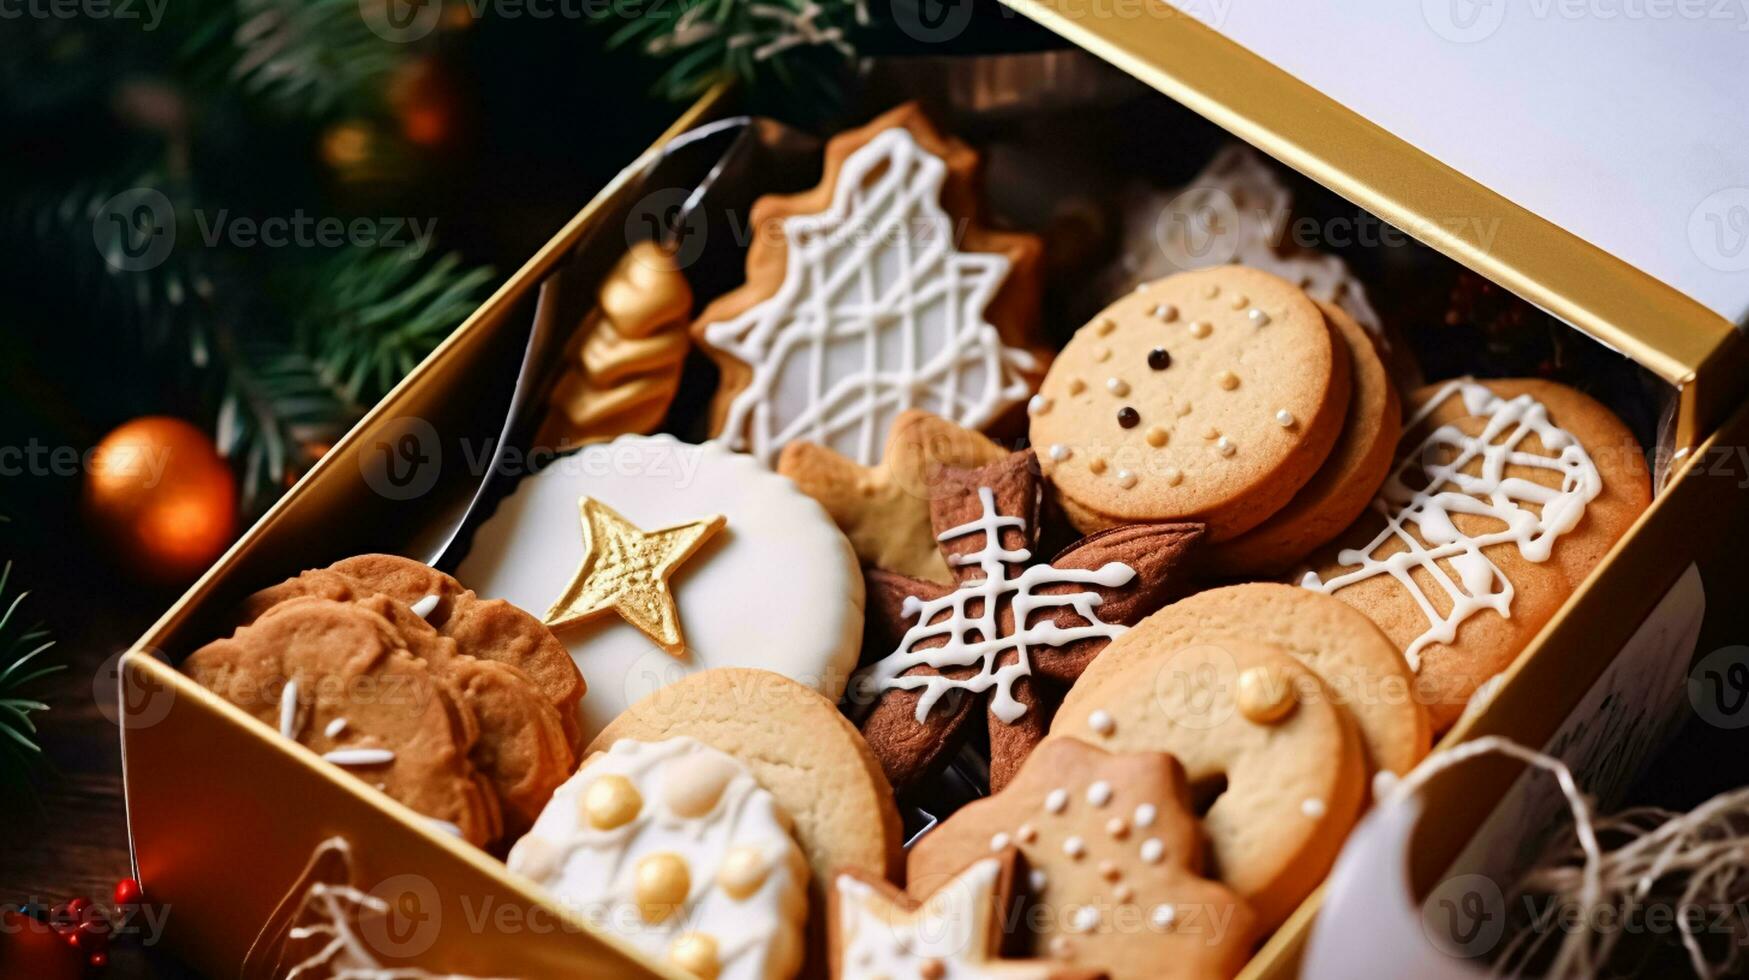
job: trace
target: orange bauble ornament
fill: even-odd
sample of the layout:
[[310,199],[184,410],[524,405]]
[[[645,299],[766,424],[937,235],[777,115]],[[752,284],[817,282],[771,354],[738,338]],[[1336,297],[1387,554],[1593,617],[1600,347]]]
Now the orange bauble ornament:
[[206,569],[232,540],[236,522],[236,488],[233,472],[204,431],[179,419],[157,416],[132,420],[109,433],[90,453],[82,504],[88,528],[124,567],[140,577],[169,584],[186,583]]

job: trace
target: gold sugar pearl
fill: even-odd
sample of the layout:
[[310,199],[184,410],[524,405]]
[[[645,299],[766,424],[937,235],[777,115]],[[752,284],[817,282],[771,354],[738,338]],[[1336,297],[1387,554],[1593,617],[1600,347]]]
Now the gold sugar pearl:
[[1116,839],[1124,839],[1129,834],[1129,826],[1126,820],[1120,817],[1114,817],[1107,821],[1106,829],[1109,835]]
[[1093,457],[1088,464],[1089,470],[1096,475],[1103,474],[1108,466],[1104,458],[1098,457]]
[[1216,440],[1215,447],[1216,451],[1223,457],[1230,457],[1234,455],[1236,451],[1236,445],[1228,438],[1223,436]]
[[1269,667],[1250,667],[1240,674],[1237,683],[1236,703],[1241,714],[1250,721],[1260,724],[1272,724],[1284,719],[1296,706],[1291,683],[1281,673]]
[[1147,430],[1145,437],[1148,443],[1152,446],[1156,448],[1164,447],[1169,441],[1169,432],[1165,428],[1158,426],[1153,426]]
[[1098,345],[1093,348],[1093,357],[1096,362],[1102,363],[1107,361],[1111,358],[1112,352],[1109,347],[1102,345]]
[[1078,395],[1085,391],[1086,385],[1080,378],[1074,378],[1069,381],[1068,386],[1068,391],[1071,396]]
[[1071,448],[1061,443],[1056,443],[1049,446],[1047,453],[1050,459],[1056,462],[1061,462],[1067,460],[1072,456],[1073,452]]
[[1177,406],[1176,413],[1179,417],[1187,416],[1192,410],[1192,404],[1187,400]]
[[1230,299],[1229,304],[1233,310],[1243,309],[1248,303],[1248,299],[1245,295],[1235,293]]
[[918,974],[919,980],[944,980],[947,974],[947,970],[943,961],[937,958],[929,958],[918,965]]
[[1137,484],[1138,480],[1137,476],[1131,471],[1124,469],[1120,469],[1116,475],[1116,480],[1120,486],[1125,489],[1133,488]]
[[1154,317],[1162,322],[1171,322],[1177,318],[1178,314],[1178,310],[1173,304],[1167,303],[1163,303],[1155,306],[1151,312]]
[[1174,467],[1168,467],[1163,474],[1163,478],[1168,486],[1177,486],[1182,482],[1183,476],[1182,471]]
[[1217,427],[1210,425],[1203,431],[1203,438],[1206,440],[1214,440],[1220,437],[1220,433]]
[[702,980],[714,980],[719,975],[721,967],[717,941],[709,935],[699,932],[688,932],[677,937],[670,945],[667,952],[667,961],[677,968]]
[[1107,389],[1114,395],[1120,397],[1127,395],[1130,391],[1130,386],[1120,378],[1115,377],[1107,378],[1106,385]]
[[710,813],[716,806],[724,790],[737,773],[727,761],[712,755],[699,754],[680,760],[672,769],[665,782],[663,793],[665,802],[670,812],[682,818],[700,818]]
[[1254,308],[1248,311],[1247,315],[1252,324],[1256,326],[1261,327],[1268,325],[1271,321],[1269,315],[1263,310]]
[[1220,288],[1218,284],[1210,282],[1203,287],[1202,294],[1204,298],[1212,299],[1218,296],[1220,292]]
[[1096,335],[1102,337],[1110,335],[1115,329],[1117,324],[1114,320],[1108,317],[1103,317],[1095,325],[1094,331]]
[[625,776],[610,774],[596,779],[585,793],[583,801],[583,814],[589,825],[599,830],[610,830],[623,825],[637,817],[642,807],[642,797],[635,787]]
[[1239,386],[1240,381],[1237,375],[1230,371],[1223,371],[1217,378],[1217,382],[1222,389],[1230,392]]
[[1208,321],[1202,320],[1191,321],[1188,329],[1190,334],[1193,338],[1202,339],[1208,337],[1212,332],[1212,326]]
[[732,849],[727,853],[716,877],[717,884],[734,900],[741,901],[755,893],[767,878],[771,866],[757,847],[741,846]]
[[635,899],[644,922],[661,923],[682,908],[690,892],[690,871],[685,861],[680,855],[670,852],[661,852],[646,856],[638,862],[635,871]]
[[1104,860],[1099,863],[1098,869],[1101,876],[1107,880],[1115,882],[1122,877],[1122,870],[1112,861],[1108,860]]

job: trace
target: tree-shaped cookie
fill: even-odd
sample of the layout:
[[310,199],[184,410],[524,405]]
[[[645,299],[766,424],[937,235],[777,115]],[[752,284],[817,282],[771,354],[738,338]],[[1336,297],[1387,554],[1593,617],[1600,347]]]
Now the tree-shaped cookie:
[[1050,355],[1036,337],[1039,242],[1035,236],[991,231],[977,222],[977,154],[964,144],[939,134],[915,104],[907,104],[829,142],[821,184],[799,195],[762,197],[754,205],[746,284],[707,306],[693,326],[693,334],[724,374],[713,408],[714,430],[731,445],[772,466],[781,447],[797,438],[817,442],[865,465],[872,465],[894,417],[907,408],[923,408],[975,429],[987,426],[1026,400],[1035,389]]
[[868,573],[869,621],[896,637],[890,654],[859,672],[852,691],[874,704],[860,727],[891,781],[902,788],[924,774],[955,745],[979,707],[986,707],[991,751],[990,788],[999,790],[1042,736],[1050,719],[1040,705],[1042,681],[1064,687],[1072,682],[1108,642],[1182,589],[1185,564],[1202,532],[1200,525],[1132,525],[1112,528],[1076,542],[1049,563],[1033,564],[1042,495],[1034,454],[1026,450],[979,469],[952,471],[943,481],[944,492],[931,499],[931,516],[943,554],[958,583],[954,588],[877,570]]
[[830,887],[830,928],[833,977],[837,980],[896,980],[915,977],[919,980],[945,980],[949,977],[975,977],[993,980],[1074,980],[1098,975],[1044,959],[1006,959],[1002,957],[1015,874],[1016,853],[1009,847],[975,861],[919,899],[866,872],[844,871],[835,875]]
[[1102,971],[1113,980],[1199,980],[1232,977],[1244,964],[1256,933],[1254,917],[1246,902],[1228,888],[1203,877],[1203,847],[1182,766],[1168,753],[1114,754],[1070,738],[1052,738],[1037,749],[1007,788],[995,796],[969,804],[915,843],[909,854],[908,875],[912,882],[941,879],[992,853],[1017,847],[1028,864],[1029,898],[1038,905],[1024,920],[1036,924],[1033,949],[1074,966]]

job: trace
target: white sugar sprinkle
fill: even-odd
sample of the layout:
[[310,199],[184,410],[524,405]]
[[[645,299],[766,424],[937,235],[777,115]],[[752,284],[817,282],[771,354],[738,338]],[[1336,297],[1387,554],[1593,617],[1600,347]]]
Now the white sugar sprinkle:
[[1322,800],[1315,798],[1306,798],[1300,805],[1300,812],[1309,819],[1318,819],[1323,817],[1327,811],[1326,805]]
[[411,606],[412,611],[423,619],[427,619],[436,608],[440,601],[438,595],[427,595],[414,602]]
[[330,721],[324,730],[324,734],[329,738],[335,738],[347,728],[348,722],[346,718],[342,717],[336,717]]
[[1120,486],[1125,489],[1133,488],[1137,484],[1138,479],[1134,473],[1126,469],[1119,469],[1116,474],[1116,480]]
[[1028,402],[1028,412],[1033,415],[1041,415],[1049,412],[1053,406],[1053,400],[1041,394],[1035,394]]
[[1029,872],[1029,883],[1034,893],[1042,892],[1048,884],[1048,877],[1044,871],[1038,869],[1034,869]]
[[1118,396],[1123,396],[1128,394],[1130,390],[1129,385],[1120,378],[1113,377],[1106,380],[1106,386],[1111,393]]
[[1154,908],[1151,914],[1151,921],[1156,928],[1163,929],[1170,928],[1176,919],[1176,911],[1174,906],[1169,904],[1162,904]]
[[1230,439],[1225,436],[1221,436],[1216,440],[1215,447],[1216,451],[1223,457],[1231,457],[1236,451],[1236,447]]
[[1095,733],[1102,736],[1109,735],[1114,730],[1115,722],[1111,714],[1101,708],[1092,712],[1088,718],[1088,726]]
[[1165,850],[1163,842],[1157,838],[1150,838],[1143,842],[1140,851],[1141,859],[1148,863],[1155,864],[1160,862],[1164,859]]
[[1086,792],[1086,800],[1095,807],[1101,807],[1107,804],[1112,796],[1112,787],[1108,782],[1102,780],[1091,783]]
[[1066,460],[1072,456],[1072,449],[1061,443],[1054,443],[1048,449],[1048,454],[1052,460],[1060,462]]
[[1045,809],[1051,814],[1060,814],[1065,810],[1069,796],[1065,789],[1059,788],[1049,792],[1044,802]]
[[1089,932],[1096,928],[1100,920],[1100,912],[1096,906],[1089,905],[1080,907],[1075,913],[1072,920],[1073,931],[1084,933]]
[[1274,416],[1277,423],[1284,427],[1290,427],[1294,425],[1295,421],[1294,415],[1286,409],[1279,409]]
[[1248,311],[1247,315],[1251,322],[1259,327],[1267,325],[1270,321],[1269,315],[1261,309],[1254,308]]
[[1007,847],[1010,843],[1010,838],[1008,834],[1003,832],[998,832],[991,837],[990,844],[990,851],[1000,851]]
[[1133,819],[1135,826],[1140,827],[1147,827],[1152,825],[1157,815],[1156,806],[1145,803],[1137,806]]
[[1080,836],[1070,836],[1063,841],[1062,848],[1063,852],[1072,859],[1078,859],[1086,853],[1085,843]]
[[365,766],[389,763],[395,759],[395,753],[391,750],[376,748],[355,748],[334,750],[324,754],[323,758],[332,763],[343,766]]
[[288,739],[295,739],[300,731],[297,718],[298,708],[298,687],[296,679],[290,679],[282,690],[279,708],[279,730],[281,735]]

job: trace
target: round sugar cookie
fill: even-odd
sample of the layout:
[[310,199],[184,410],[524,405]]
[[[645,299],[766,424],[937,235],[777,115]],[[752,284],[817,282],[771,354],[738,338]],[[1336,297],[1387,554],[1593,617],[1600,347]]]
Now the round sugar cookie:
[[1200,521],[1208,525],[1210,541],[1222,541],[1248,531],[1287,503],[1321,466],[1341,430],[1349,394],[1348,366],[1320,309],[1295,286],[1266,273],[1234,265],[1173,275],[1146,285],[1113,303],[1077,332],[1054,362],[1030,408],[1030,438],[1069,518],[1084,532],[1128,522]]
[[1134,643],[1146,648],[1145,655],[1121,657],[1127,663],[1056,714],[1048,738],[1074,737],[1111,752],[1168,752],[1182,763],[1211,848],[1211,874],[1231,887],[1252,905],[1264,930],[1278,926],[1324,878],[1358,816],[1365,792],[1366,770],[1363,747],[1354,721],[1315,673],[1276,646],[1238,640],[1180,648],[1161,645],[1146,632],[1131,632],[1109,646],[1106,656]]
[[1609,409],[1572,387],[1536,379],[1460,379],[1425,386],[1408,397],[1410,412],[1392,471],[1370,507],[1346,533],[1312,556],[1302,586],[1332,595],[1365,613],[1403,652],[1438,733],[1454,725],[1477,687],[1509,666],[1651,501],[1651,486],[1643,449]]
[[647,697],[606,726],[588,751],[605,751],[624,738],[653,741],[680,736],[693,738],[741,760],[793,821],[793,832],[811,868],[810,963],[824,970],[828,900],[825,888],[837,870],[851,869],[898,881],[902,866],[902,822],[889,784],[867,743],[833,703],[807,687],[768,671],[739,668],[718,668],[694,674]]
[[740,760],[688,737],[650,742],[625,739],[591,758],[555,792],[530,831],[511,849],[507,867],[545,886],[566,906],[641,949],[653,959],[705,980],[785,980],[795,975],[803,959],[809,871],[785,813]]
[[[859,652],[863,619],[863,580],[855,553],[825,510],[785,478],[718,444],[690,445],[666,436],[628,436],[563,457],[523,480],[479,529],[456,576],[483,596],[501,598],[545,617],[591,684],[579,707],[585,741],[643,696],[701,670],[725,666],[756,667],[784,674],[835,700],[841,695]],[[668,597],[666,624],[673,626],[672,645],[633,622],[661,622]],[[589,616],[566,622],[592,596],[599,599]]]
[[1366,331],[1337,305],[1317,301],[1350,359],[1352,390],[1342,431],[1324,464],[1292,500],[1258,526],[1212,549],[1205,560],[1212,573],[1234,576],[1274,575],[1290,570],[1311,551],[1341,534],[1362,512],[1388,474],[1401,430],[1402,406],[1384,364]]
[[1347,604],[1300,587],[1277,583],[1250,583],[1199,592],[1156,612],[1130,630],[1140,636],[1108,649],[1093,661],[1064,699],[1065,707],[1092,697],[1108,677],[1121,673],[1135,661],[1162,650],[1235,641],[1257,641],[1278,647],[1311,668],[1328,686],[1337,703],[1348,709],[1359,726],[1371,772],[1383,769],[1403,776],[1427,754],[1431,745],[1431,723],[1426,709],[1415,697],[1415,678],[1395,645],[1371,621]]

